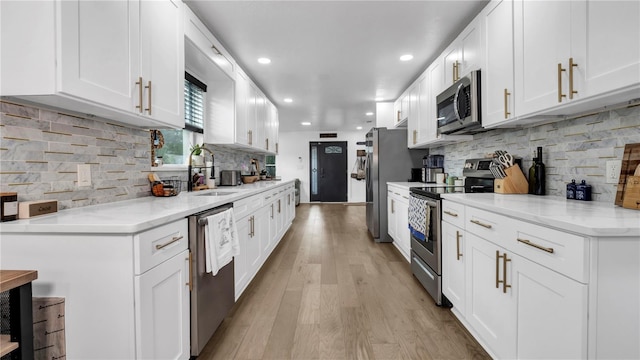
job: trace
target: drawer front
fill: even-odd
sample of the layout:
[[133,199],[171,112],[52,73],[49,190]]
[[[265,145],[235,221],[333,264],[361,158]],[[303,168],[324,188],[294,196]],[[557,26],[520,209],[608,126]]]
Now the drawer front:
[[589,254],[588,240],[583,237],[538,225],[516,220],[513,220],[513,230],[508,247],[514,252],[534,262],[542,265],[580,282],[583,283],[588,283],[588,271],[587,267]]
[[444,221],[463,229],[465,228],[465,205],[445,200],[442,200],[442,221]]
[[135,275],[141,274],[187,249],[188,249],[188,221],[186,218],[151,229],[134,235]]
[[501,215],[471,207],[466,207],[465,212],[465,217],[464,226],[465,230],[477,236],[494,243],[505,248],[509,233],[510,224],[516,220]]
[[233,202],[234,212],[234,217],[238,220],[252,213],[258,209],[262,206],[263,195],[262,194],[256,195]]

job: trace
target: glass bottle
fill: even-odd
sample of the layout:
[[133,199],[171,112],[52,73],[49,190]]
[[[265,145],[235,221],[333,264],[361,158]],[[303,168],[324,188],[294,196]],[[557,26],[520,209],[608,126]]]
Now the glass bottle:
[[535,163],[536,165],[537,159],[534,152],[533,161],[533,162],[529,170],[529,178],[528,176],[529,182],[529,189],[528,193],[531,194],[535,194],[536,182]]
[[542,159],[542,147],[537,147],[537,159],[535,163],[535,188],[534,195],[545,195],[546,189],[546,181],[545,166]]

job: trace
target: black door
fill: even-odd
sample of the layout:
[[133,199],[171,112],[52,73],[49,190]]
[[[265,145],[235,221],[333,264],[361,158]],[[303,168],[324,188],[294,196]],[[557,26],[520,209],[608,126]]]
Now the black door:
[[347,202],[347,142],[310,142],[310,184],[311,182],[310,197],[310,201],[333,202]]

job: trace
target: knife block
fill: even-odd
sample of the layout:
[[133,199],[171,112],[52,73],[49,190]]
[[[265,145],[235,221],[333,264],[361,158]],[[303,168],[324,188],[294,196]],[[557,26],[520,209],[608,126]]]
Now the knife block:
[[494,179],[494,192],[504,194],[528,194],[528,182],[521,170],[518,164],[516,164],[508,168],[504,169],[504,171],[507,176],[502,179]]

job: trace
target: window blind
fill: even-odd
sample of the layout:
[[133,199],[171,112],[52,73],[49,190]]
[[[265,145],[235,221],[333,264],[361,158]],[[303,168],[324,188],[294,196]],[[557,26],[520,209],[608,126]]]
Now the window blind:
[[184,103],[185,109],[185,129],[196,132],[203,133],[204,119],[204,94],[206,91],[206,85],[198,80],[190,74],[185,73]]

